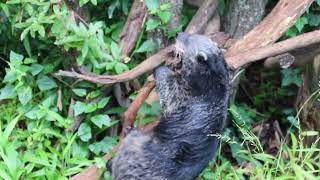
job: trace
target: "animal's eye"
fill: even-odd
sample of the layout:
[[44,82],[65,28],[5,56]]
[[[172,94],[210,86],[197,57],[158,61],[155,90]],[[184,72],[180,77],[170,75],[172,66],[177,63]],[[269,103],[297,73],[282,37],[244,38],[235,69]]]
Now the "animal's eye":
[[196,60],[199,62],[203,62],[207,61],[207,55],[203,52],[198,52],[200,53],[196,56]]

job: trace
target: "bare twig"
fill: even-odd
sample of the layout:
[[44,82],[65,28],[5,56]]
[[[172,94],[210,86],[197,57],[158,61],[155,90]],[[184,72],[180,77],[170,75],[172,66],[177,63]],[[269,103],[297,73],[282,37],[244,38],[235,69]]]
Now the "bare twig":
[[132,80],[139,76],[140,75],[146,72],[151,71],[165,61],[169,57],[169,53],[173,51],[173,46],[171,45],[164,49],[163,49],[156,54],[150,57],[137,66],[131,70],[118,75],[94,75],[96,76],[90,75],[86,75],[78,73],[74,71],[66,71],[60,70],[56,75],[71,77],[86,80],[94,83],[107,84],[113,84],[118,82],[122,82]]
[[148,96],[151,91],[154,87],[155,86],[155,82],[152,76],[147,77],[147,81],[143,87],[140,90],[137,96],[133,102],[130,105],[127,110],[124,114],[124,120],[122,130],[120,137],[121,138],[125,137],[125,136],[127,133],[129,128],[133,125],[136,114],[142,104]]

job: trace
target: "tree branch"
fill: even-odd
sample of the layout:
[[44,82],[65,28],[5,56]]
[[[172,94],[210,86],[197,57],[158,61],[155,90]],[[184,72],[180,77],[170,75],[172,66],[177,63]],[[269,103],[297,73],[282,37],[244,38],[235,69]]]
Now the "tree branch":
[[125,25],[120,35],[120,44],[122,48],[121,53],[124,58],[122,59],[126,60],[129,54],[133,49],[135,46],[136,41],[138,37],[144,22],[148,14],[148,12],[145,4],[144,1],[138,0],[134,0],[133,4],[132,5]]
[[320,30],[316,30],[316,31],[311,32],[300,35],[268,46],[260,48],[250,50],[231,56],[227,54],[226,59],[227,62],[231,69],[236,69],[246,64],[268,57],[277,55],[296,49],[308,46],[314,44],[319,43],[320,41]]
[[195,14],[185,30],[186,32],[193,33],[202,33],[207,24],[216,11],[215,11],[218,4],[218,0],[205,0],[199,8],[196,14]]

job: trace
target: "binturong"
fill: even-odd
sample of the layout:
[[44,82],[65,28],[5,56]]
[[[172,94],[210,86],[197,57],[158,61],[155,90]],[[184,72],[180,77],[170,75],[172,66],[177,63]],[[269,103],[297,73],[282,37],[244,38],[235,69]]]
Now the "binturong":
[[154,75],[156,82],[156,90],[158,94],[162,108],[161,118],[159,124],[154,128],[152,132],[144,133],[134,128],[130,131],[119,148],[118,152],[110,163],[113,180],[191,180],[196,178],[213,158],[219,143],[219,139],[215,135],[222,133],[227,114],[229,82],[229,73],[222,52],[215,43],[205,36],[195,34],[179,33],[176,40],[176,46],[175,53],[178,58],[176,65],[168,67],[164,66],[158,68],[154,71]]

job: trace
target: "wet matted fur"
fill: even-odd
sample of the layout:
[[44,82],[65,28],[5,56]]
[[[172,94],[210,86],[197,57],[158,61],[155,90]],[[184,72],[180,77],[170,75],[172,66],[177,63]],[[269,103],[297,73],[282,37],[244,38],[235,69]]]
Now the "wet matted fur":
[[162,112],[159,125],[150,133],[143,133],[136,129],[131,130],[120,147],[116,156],[112,159],[111,166],[113,180],[160,180],[164,179],[181,180],[195,179],[207,165],[214,155],[218,145],[219,141],[216,136],[210,136],[210,134],[218,134],[222,132],[227,113],[229,78],[229,72],[221,51],[216,44],[206,37],[201,35],[182,33],[178,34],[176,46],[176,54],[180,60],[178,64],[174,67],[168,67],[164,66],[157,68],[154,72],[156,83],[156,89],[159,96],[162,107]]

